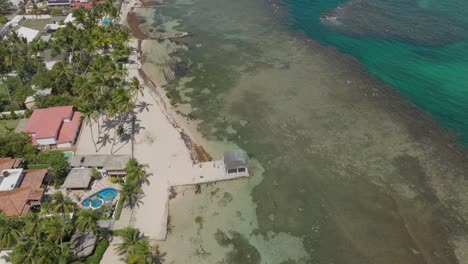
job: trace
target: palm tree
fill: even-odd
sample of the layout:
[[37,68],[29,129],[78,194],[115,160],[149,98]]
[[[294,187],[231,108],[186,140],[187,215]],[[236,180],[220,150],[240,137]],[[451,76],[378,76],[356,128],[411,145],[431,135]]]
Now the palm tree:
[[76,208],[76,204],[67,196],[62,193],[63,192],[57,191],[59,192],[55,192],[52,196],[53,201],[52,202],[52,212],[55,213],[59,213],[63,215],[63,216],[67,216],[71,213],[74,212]]
[[125,259],[128,264],[151,264],[155,263],[155,259],[151,249],[151,247],[147,239],[143,239],[138,241],[135,245],[131,246],[127,251],[126,257]]
[[56,243],[60,242],[60,244],[63,244],[63,237],[67,237],[73,229],[73,226],[70,220],[66,217],[47,217],[42,220],[41,229],[41,233],[45,236],[44,238],[49,241]]
[[144,94],[144,86],[141,85],[140,82],[138,78],[134,76],[129,83],[129,90],[131,94],[131,95],[135,97],[135,102],[137,101],[139,93],[142,97]]
[[141,234],[139,230],[139,229],[131,227],[126,227],[126,228],[119,230],[115,231],[115,235],[116,235],[122,238],[122,243],[120,243],[116,244],[116,246],[115,250],[121,254],[125,253],[141,239]]
[[141,188],[135,184],[131,183],[126,183],[122,185],[121,194],[121,196],[124,201],[124,205],[132,210],[141,203],[141,199],[143,198],[143,192]]
[[12,251],[6,259],[10,263],[17,264],[15,263],[28,264],[33,264],[37,263],[38,255],[38,250],[41,244],[37,237],[33,237],[23,241],[19,242],[13,249]]
[[77,229],[82,232],[91,231],[95,233],[97,232],[98,228],[97,222],[98,222],[100,217],[97,211],[89,209],[85,210],[81,210],[77,213],[77,217],[75,223]]
[[141,186],[142,183],[147,183],[148,181],[148,177],[149,175],[147,174],[145,169],[148,168],[148,164],[140,164],[136,159],[132,158],[128,162],[126,166],[127,177],[127,181],[136,185]]
[[19,242],[22,236],[21,231],[23,227],[23,223],[20,218],[16,216],[8,217],[1,213],[0,214],[0,248],[9,248],[13,246],[18,242]]
[[92,179],[95,180],[100,180],[102,177],[101,171],[100,173],[96,168],[92,168],[91,175]]
[[37,253],[38,257],[37,263],[52,263],[65,264],[70,263],[70,257],[71,259],[70,250],[70,242],[58,244],[52,241],[48,240],[44,240],[41,244]]
[[41,223],[39,215],[35,213],[30,212],[25,216],[23,217],[25,224],[24,230],[25,232],[28,236],[37,237],[39,236],[41,226]]
[[132,96],[134,96],[134,103],[131,110],[132,116],[132,124],[131,128],[132,128],[131,134],[132,146],[132,157],[133,157],[135,129],[136,115],[134,109],[133,111],[134,104],[136,104],[138,97],[139,94],[144,95],[144,86],[141,85],[139,80],[138,78],[134,76],[129,83],[129,91]]

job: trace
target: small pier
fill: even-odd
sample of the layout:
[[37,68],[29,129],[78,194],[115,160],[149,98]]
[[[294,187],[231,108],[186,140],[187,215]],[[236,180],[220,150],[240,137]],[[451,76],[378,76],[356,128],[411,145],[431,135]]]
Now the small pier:
[[249,173],[246,160],[245,160],[243,152],[239,150],[227,151],[224,154],[222,159],[214,161],[198,163],[192,165],[191,174],[180,177],[170,177],[169,182],[170,186],[193,185],[214,182],[218,181],[231,180],[244,177],[248,177]]

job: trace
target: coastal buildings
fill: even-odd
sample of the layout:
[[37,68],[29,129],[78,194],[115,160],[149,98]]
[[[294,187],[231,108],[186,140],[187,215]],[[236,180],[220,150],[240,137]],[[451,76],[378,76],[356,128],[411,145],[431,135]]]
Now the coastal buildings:
[[84,190],[88,188],[91,182],[92,178],[92,170],[88,168],[74,168],[72,169],[71,169],[62,186],[62,188],[70,190]]
[[0,211],[9,216],[26,214],[32,208],[40,205],[45,190],[42,187],[47,174],[47,169],[36,169],[32,170],[14,169],[3,170],[0,176]]
[[247,169],[247,164],[243,151],[239,150],[231,150],[229,151],[225,151],[223,154],[223,159],[225,170],[226,177],[227,176],[249,176],[248,167]]
[[37,30],[25,27],[21,27],[15,32],[17,33],[19,37],[24,38],[26,39],[28,43],[32,42],[39,39],[40,37],[40,32]]
[[24,131],[30,135],[32,143],[39,148],[44,149],[67,148],[71,147],[75,144],[81,125],[81,113],[73,110],[73,106],[62,106],[58,107],[52,107],[44,109],[38,109],[33,112],[24,129]]
[[128,155],[76,155],[69,158],[69,163],[72,168],[95,168],[102,173],[111,177],[116,176],[126,176],[126,165],[132,156]]
[[47,5],[52,7],[55,6],[69,6],[71,4],[71,0],[48,0],[47,3]]
[[24,163],[23,159],[15,158],[4,157],[0,158],[0,171],[4,171],[5,170],[22,168],[24,164]]

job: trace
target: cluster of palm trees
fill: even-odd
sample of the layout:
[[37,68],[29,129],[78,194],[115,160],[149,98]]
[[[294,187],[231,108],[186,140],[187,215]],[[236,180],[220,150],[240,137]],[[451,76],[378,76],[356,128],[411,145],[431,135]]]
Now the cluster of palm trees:
[[[0,212],[0,248],[12,249],[12,253],[7,257],[8,261],[14,264],[19,263],[72,263],[77,260],[70,252],[70,240],[73,233],[80,233],[91,232],[105,239],[104,234],[97,223],[102,217],[103,212],[99,209],[95,210],[87,209],[79,209],[70,197],[59,191],[50,196],[50,202],[42,203],[40,212],[31,212],[24,216],[17,216],[7,217]],[[115,235],[122,236],[124,242],[118,246],[118,250],[121,254],[125,254],[124,260],[128,263],[154,263],[156,250],[152,249],[147,239],[143,237],[137,229],[127,228],[117,232]],[[147,183],[149,175],[146,171],[147,165],[141,164],[135,159],[130,159],[126,167],[127,175],[126,181],[122,185],[121,196],[126,206],[133,210],[140,203],[143,196],[142,184]]]
[[121,193],[121,198],[124,203],[124,205],[128,207],[133,211],[134,208],[140,204],[143,197],[143,192],[141,187],[143,183],[147,183],[149,175],[146,171],[148,165],[144,164],[140,164],[136,159],[132,158],[127,164],[126,168],[127,176],[126,181],[122,185]]
[[137,228],[128,227],[120,230],[117,230],[114,234],[122,239],[122,242],[117,244],[116,245],[115,249],[118,254],[123,255],[123,259],[126,263],[133,264],[148,264],[159,263],[160,259],[160,254],[159,250],[157,246],[151,246],[147,238],[143,236]]
[[[85,231],[98,232],[97,223],[99,219],[99,212],[88,210],[79,210],[74,202],[67,196],[61,192],[57,192],[52,195],[50,202],[42,204],[40,212],[30,212],[24,216],[15,216],[7,217],[2,213],[0,213],[0,248],[9,248],[13,250],[6,259],[13,264],[20,263],[71,263],[77,260],[70,252],[70,240],[73,233]],[[77,217],[72,217],[75,212]]]

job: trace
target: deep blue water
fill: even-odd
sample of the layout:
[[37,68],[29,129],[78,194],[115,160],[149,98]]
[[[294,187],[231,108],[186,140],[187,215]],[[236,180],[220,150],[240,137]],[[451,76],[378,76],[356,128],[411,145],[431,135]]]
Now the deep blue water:
[[305,32],[307,36],[324,44],[336,47],[339,51],[357,58],[371,74],[398,89],[411,101],[432,115],[438,122],[461,136],[460,141],[466,145],[468,144],[468,30],[468,1],[444,0],[440,1],[426,0],[415,1],[409,0],[344,1],[334,0],[284,0],[288,7],[290,19],[293,23],[292,30]]

